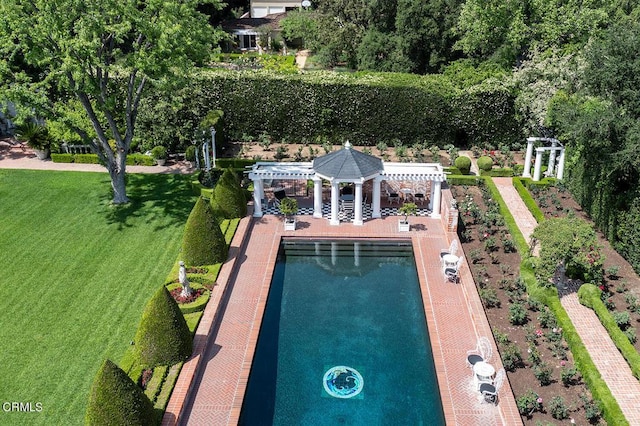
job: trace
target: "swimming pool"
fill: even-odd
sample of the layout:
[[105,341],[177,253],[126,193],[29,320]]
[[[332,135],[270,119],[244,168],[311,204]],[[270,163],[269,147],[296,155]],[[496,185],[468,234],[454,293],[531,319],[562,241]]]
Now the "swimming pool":
[[283,240],[275,268],[240,418],[240,425],[333,425],[337,424],[364,425],[390,424],[445,425],[412,248],[410,241],[298,240]]

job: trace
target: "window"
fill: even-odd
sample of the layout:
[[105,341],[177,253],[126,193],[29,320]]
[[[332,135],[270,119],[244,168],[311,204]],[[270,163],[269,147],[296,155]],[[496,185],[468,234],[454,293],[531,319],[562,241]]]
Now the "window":
[[256,35],[240,35],[239,38],[239,45],[240,49],[256,49],[257,47],[256,39]]

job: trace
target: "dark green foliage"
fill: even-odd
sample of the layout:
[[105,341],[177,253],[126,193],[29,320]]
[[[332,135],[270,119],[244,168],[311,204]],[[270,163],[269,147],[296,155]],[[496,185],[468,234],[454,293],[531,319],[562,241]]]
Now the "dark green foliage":
[[[191,144],[193,129],[198,127],[202,116],[212,109],[225,110],[224,131],[229,138],[239,140],[244,134],[256,138],[265,131],[274,138],[305,142],[321,137],[337,142],[347,139],[357,145],[374,145],[380,141],[398,138],[407,145],[427,140],[435,144],[443,145],[452,141],[487,147],[487,142],[510,145],[521,138],[514,112],[515,94],[501,82],[485,83],[462,89],[454,82],[455,76],[435,75],[418,76],[407,74],[352,74],[332,73],[280,74],[266,71],[240,72],[202,71],[191,76],[191,84],[186,88],[162,95],[158,92],[152,93],[142,101],[138,121],[139,137],[144,140],[152,140],[169,147],[179,145],[184,149]],[[412,111],[412,124],[407,126],[406,111]]]
[[471,165],[471,161],[469,157],[465,156],[461,156],[457,157],[454,163],[455,167],[458,168],[463,175],[468,175],[470,172]]
[[182,244],[182,259],[189,265],[197,266],[200,265],[208,265],[223,262],[227,259],[228,249],[223,235],[211,209],[210,202],[199,196],[186,224]]
[[99,164],[99,159],[97,155],[95,154],[75,154],[74,157],[74,162],[77,163],[98,164]]
[[493,161],[490,157],[486,156],[482,156],[477,159],[477,163],[478,167],[481,171],[489,171],[492,169],[493,165]]
[[159,365],[169,365],[186,360],[192,353],[192,338],[184,317],[175,301],[169,293],[166,287],[162,286],[154,295],[146,306],[134,340],[136,353],[139,359],[140,364],[146,367],[153,367]]
[[71,163],[75,160],[73,154],[59,153],[51,153],[51,158],[54,163]]
[[93,383],[85,416],[85,425],[152,425],[156,423],[154,409],[148,398],[138,386],[128,377],[126,373],[111,361],[107,359],[101,367]]
[[213,196],[211,203],[214,212],[217,217],[229,219],[236,218],[240,218],[245,216],[247,212],[247,203],[244,192],[241,187],[235,172],[231,169],[226,169],[218,181],[214,189]]

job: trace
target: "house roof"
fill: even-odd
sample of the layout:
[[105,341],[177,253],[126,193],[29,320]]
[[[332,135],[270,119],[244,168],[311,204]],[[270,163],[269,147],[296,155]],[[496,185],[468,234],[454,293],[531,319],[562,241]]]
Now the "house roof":
[[330,153],[324,156],[316,158],[313,162],[313,168],[318,175],[326,179],[332,180],[334,179],[343,180],[368,179],[381,173],[384,169],[383,164],[381,159],[361,152],[351,148],[351,144],[347,143],[344,148]]
[[225,31],[231,32],[241,30],[247,30],[256,29],[267,24],[272,30],[278,30],[280,27],[280,21],[286,16],[287,12],[281,12],[283,13],[272,14],[259,18],[242,17],[237,19],[229,20],[222,23],[222,26]]

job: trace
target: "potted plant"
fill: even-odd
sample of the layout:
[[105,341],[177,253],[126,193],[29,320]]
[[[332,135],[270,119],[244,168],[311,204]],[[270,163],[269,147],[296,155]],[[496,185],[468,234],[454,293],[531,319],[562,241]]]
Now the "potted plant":
[[417,213],[417,205],[414,203],[404,203],[402,207],[398,210],[400,214],[404,215],[404,218],[399,220],[399,231],[404,232],[408,232],[410,229],[410,225],[408,219],[408,215],[413,215]]
[[166,162],[167,156],[167,151],[166,147],[162,146],[155,146],[155,147],[151,149],[151,155],[159,166],[164,166]]
[[279,207],[280,211],[285,215],[284,225],[285,231],[290,230],[295,230],[296,224],[295,214],[297,213],[298,208],[298,204],[296,199],[290,198],[285,198],[281,200]]
[[42,160],[48,158],[50,154],[51,142],[47,129],[44,125],[33,121],[29,121],[24,123],[17,128],[15,136],[18,141],[26,142],[27,146],[34,150],[37,157]]

